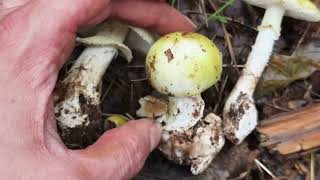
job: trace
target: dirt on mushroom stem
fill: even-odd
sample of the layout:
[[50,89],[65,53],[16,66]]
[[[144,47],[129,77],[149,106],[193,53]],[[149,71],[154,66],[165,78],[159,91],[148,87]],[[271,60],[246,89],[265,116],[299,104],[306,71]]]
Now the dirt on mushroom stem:
[[[253,159],[257,158],[273,172],[278,177],[300,176],[307,175],[310,162],[310,155],[299,155],[289,158],[280,156],[266,151],[260,147],[256,136],[254,132],[244,143],[239,146],[233,146],[228,143],[217,158],[204,173],[198,176],[192,176],[189,171],[189,167],[178,166],[165,159],[158,151],[153,152],[147,161],[143,169],[135,179],[141,180],[146,179],[210,179],[235,178],[244,173],[252,179],[266,179],[270,177],[253,163]],[[232,6],[224,11],[223,15],[231,19],[225,26],[231,42],[237,64],[231,63],[231,56],[226,41],[226,33],[223,29],[221,23],[213,21],[208,21],[208,27],[204,27],[200,32],[213,40],[222,52],[225,66],[223,74],[219,83],[201,94],[206,104],[205,112],[212,112],[216,109],[215,113],[220,114],[225,100],[239,76],[239,71],[246,60],[248,54],[251,50],[251,46],[254,42],[257,33],[255,29],[261,20],[264,10],[257,8],[249,7],[241,1],[236,1]],[[121,114],[128,113],[135,118],[135,113],[139,106],[138,99],[147,95],[158,95],[146,80],[136,81],[130,81],[145,78],[144,62],[145,56],[141,53],[133,51],[134,58],[130,64],[120,57],[112,63],[107,71],[102,84],[102,95],[107,93],[101,107],[102,113],[110,113]],[[320,94],[319,82],[320,78],[320,72],[315,72],[309,79],[296,82],[284,89],[279,90],[271,95],[256,99],[256,102],[259,113],[259,119],[263,119],[290,109],[289,102],[297,102],[303,101],[302,106],[319,101],[320,98],[315,94]],[[282,36],[277,42],[273,52],[285,55],[291,55],[294,51],[301,37],[305,32],[308,23],[288,18],[285,18],[282,26]],[[200,1],[179,0],[179,10],[189,16],[197,24],[204,24],[205,20],[203,15],[204,11],[199,9]],[[319,23],[312,24],[303,41],[303,45],[316,38],[320,38]],[[203,0],[206,13],[210,13],[214,12],[209,2]],[[210,0],[218,7],[222,5],[223,1]],[[83,49],[79,46],[72,55],[75,56]],[[61,71],[61,77],[68,66]],[[312,91],[308,93],[309,85]],[[86,146],[78,146],[82,148]],[[319,159],[317,161],[319,165]]]

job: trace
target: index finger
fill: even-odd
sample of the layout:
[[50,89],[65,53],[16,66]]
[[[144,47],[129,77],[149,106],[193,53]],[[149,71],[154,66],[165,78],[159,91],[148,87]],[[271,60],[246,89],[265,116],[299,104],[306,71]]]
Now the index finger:
[[144,1],[122,0],[112,1],[112,11],[111,16],[125,21],[133,25],[140,26],[140,27],[149,28],[153,29],[162,34],[175,31],[194,31],[196,27],[195,26],[190,19],[183,15],[177,10],[165,3],[152,1]]
[[92,26],[97,24],[101,22],[107,18],[105,17],[111,16],[117,19],[123,20],[132,25],[153,29],[162,34],[175,31],[194,31],[196,27],[189,18],[183,15],[177,10],[165,3],[164,0],[119,0],[110,2],[111,8],[110,7],[101,11],[98,15],[88,22],[87,22],[81,26]]

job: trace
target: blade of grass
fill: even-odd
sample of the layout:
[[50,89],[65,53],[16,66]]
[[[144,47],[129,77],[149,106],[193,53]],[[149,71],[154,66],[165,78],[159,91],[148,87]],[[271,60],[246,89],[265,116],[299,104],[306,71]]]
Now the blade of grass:
[[171,0],[171,6],[175,6],[176,2],[176,0]]
[[235,0],[229,0],[215,12],[208,17],[208,20],[217,20],[223,23],[226,23],[227,22],[226,17],[220,15],[220,13],[224,11],[224,10],[235,2]]

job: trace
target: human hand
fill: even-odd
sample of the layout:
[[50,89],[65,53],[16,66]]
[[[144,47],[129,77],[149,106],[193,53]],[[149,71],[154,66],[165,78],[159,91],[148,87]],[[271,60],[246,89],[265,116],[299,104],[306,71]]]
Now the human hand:
[[0,173],[2,179],[128,179],[136,174],[141,168],[149,152],[155,148],[160,138],[160,127],[148,120],[135,121],[106,133],[93,145],[83,150],[68,150],[61,141],[56,131],[56,125],[53,110],[52,92],[60,69],[73,48],[76,30],[94,25],[109,17],[114,17],[134,25],[152,29],[162,33],[181,30],[190,31],[194,29],[193,25],[177,11],[165,4],[163,0],[57,0],[53,1],[41,0],[3,0],[0,4],[0,42],[1,46],[0,57],[0,115],[1,119],[0,130]]

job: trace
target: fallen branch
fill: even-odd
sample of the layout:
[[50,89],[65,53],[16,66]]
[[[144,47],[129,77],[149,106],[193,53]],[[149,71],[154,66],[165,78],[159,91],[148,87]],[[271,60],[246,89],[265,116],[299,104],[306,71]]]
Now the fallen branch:
[[320,147],[320,104],[315,104],[294,112],[282,114],[274,117],[268,120],[263,121],[257,129],[260,134],[261,145],[273,151],[276,151],[283,155],[286,155],[310,150],[315,148]]

